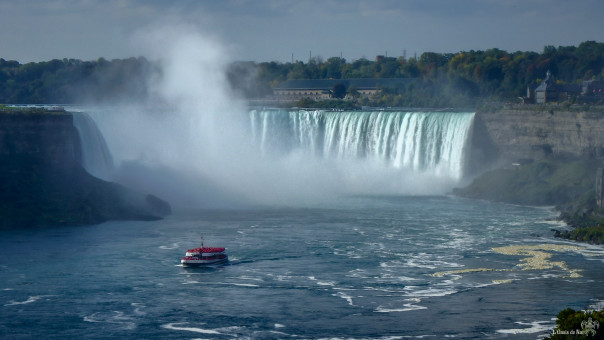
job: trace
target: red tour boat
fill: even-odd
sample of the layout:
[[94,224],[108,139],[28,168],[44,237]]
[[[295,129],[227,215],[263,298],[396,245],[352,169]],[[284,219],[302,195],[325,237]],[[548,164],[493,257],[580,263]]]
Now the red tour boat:
[[181,265],[188,267],[195,267],[207,265],[218,264],[224,263],[228,262],[228,257],[226,253],[224,247],[203,247],[203,237],[201,237],[201,247],[187,250],[185,256],[181,258]]

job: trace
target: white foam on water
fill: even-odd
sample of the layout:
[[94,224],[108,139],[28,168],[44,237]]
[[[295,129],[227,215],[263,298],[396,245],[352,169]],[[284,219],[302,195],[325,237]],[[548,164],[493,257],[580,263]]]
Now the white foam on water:
[[590,305],[588,307],[589,309],[599,311],[604,310],[604,300],[595,300],[594,302],[590,303]]
[[160,249],[169,250],[177,249],[179,246],[179,244],[177,243],[172,243],[172,245],[170,246],[164,246],[166,245],[159,246]]
[[408,286],[404,288],[407,292],[407,295],[413,297],[440,297],[449,295],[457,293],[458,291],[454,289],[440,289],[432,288],[417,290],[413,290],[417,286]]
[[547,331],[548,330],[552,330],[554,327],[556,325],[551,322],[553,321],[535,321],[531,322],[514,322],[517,324],[523,326],[530,326],[525,328],[502,329],[496,331],[497,333],[508,334],[529,334]]
[[406,282],[411,281],[416,281],[420,279],[406,276],[398,276],[394,278],[398,281]]
[[582,249],[578,251],[580,252],[579,253],[584,256],[585,259],[590,260],[594,260],[604,262],[604,249],[601,245],[583,244],[582,245]]
[[352,259],[360,259],[364,257],[363,255],[356,253],[360,251],[361,250],[356,249],[352,250],[346,249],[348,250],[342,250],[334,249],[334,255],[341,256],[345,256]]
[[[420,268],[431,269],[433,270],[439,268],[456,268],[463,267],[463,265],[455,262],[450,262],[446,261],[441,257],[436,257],[436,259],[431,259],[432,255],[424,253],[420,253],[416,255],[408,255],[408,258],[402,266],[405,267]],[[394,267],[401,266],[401,263],[398,261],[390,261],[379,265],[382,267]]]
[[317,279],[313,276],[309,276],[308,278],[312,281],[316,282],[317,285],[324,286],[332,286],[332,287],[336,285],[337,284],[333,281],[321,281]]
[[276,323],[274,325],[275,328],[285,328],[286,326],[282,324]]
[[246,283],[234,283],[233,285],[237,286],[246,287],[260,287],[259,285]]
[[443,281],[436,284],[436,286],[454,286],[455,284],[454,280],[455,281],[459,279],[458,277],[452,277],[454,278],[447,279]]
[[217,331],[213,329],[205,329],[197,327],[186,327],[176,326],[182,324],[187,324],[185,323],[170,323],[160,326],[163,328],[172,330],[183,331],[193,332],[197,333],[208,334],[221,335],[222,333]]
[[256,287],[260,287],[259,285],[248,283],[219,283],[217,284],[225,285],[229,285],[243,287],[250,287],[254,288]]
[[49,295],[41,295],[37,296],[32,296],[28,297],[28,299],[24,301],[16,301],[12,300],[8,303],[3,306],[6,306],[21,305],[33,303],[39,300],[44,297],[51,296]]
[[275,276],[275,278],[276,280],[284,282],[285,281],[290,281],[293,277],[294,276],[286,275],[279,275]]
[[392,261],[388,261],[390,262],[380,262],[380,267],[385,268],[392,268],[400,266],[400,261],[398,266],[397,264],[396,266],[392,264]]
[[504,225],[509,226],[521,226],[526,225],[526,222],[522,221],[516,221],[514,222],[510,222],[504,223]]
[[548,220],[538,221],[535,223],[544,224],[555,226],[561,228],[567,228],[572,229],[572,227],[562,220],[557,220],[551,219],[553,220]]
[[98,323],[109,323],[119,325],[122,329],[131,330],[136,329],[137,325],[133,318],[130,316],[125,315],[125,313],[121,311],[112,311],[110,312],[101,312],[93,313],[92,315],[83,317],[83,320],[87,322]]
[[91,322],[95,323],[100,322],[102,321],[97,320],[90,316],[86,316],[82,319],[86,322]]
[[183,284],[199,284],[200,282],[201,281],[192,280],[188,280],[182,283]]
[[353,299],[353,297],[347,294],[342,292],[339,292],[331,295],[334,296],[339,297],[347,301],[350,306],[354,306]]
[[240,276],[236,278],[238,279],[261,282],[264,282],[264,279],[258,277],[244,276]]
[[366,291],[373,291],[382,293],[378,296],[382,296],[399,297],[406,292],[402,289],[384,288],[376,287],[363,287],[362,289]]
[[357,269],[351,270],[350,270],[346,276],[348,277],[357,278],[361,278],[366,279],[371,277],[369,275],[368,277],[366,270],[358,268]]
[[410,303],[405,303],[407,304],[403,304],[403,307],[397,308],[387,308],[380,306],[377,307],[374,311],[374,312],[383,313],[404,312],[427,309],[428,308],[424,306],[414,305]]
[[564,277],[567,275],[562,274],[544,273],[544,274],[537,276],[527,278],[528,280],[543,279],[547,279]]
[[245,327],[239,326],[227,326],[229,327],[224,327],[216,328],[215,330],[223,334],[236,334],[241,333],[241,330],[245,329]]
[[393,283],[393,281],[397,282],[408,282],[420,280],[418,278],[414,278],[405,276],[401,276],[389,273],[384,273],[379,276],[380,282],[384,282]]
[[146,307],[144,304],[138,303],[131,303],[131,307],[132,305],[134,308],[134,314],[141,316],[142,316],[146,315],[146,311],[145,313],[142,309]]
[[436,245],[437,248],[469,249],[472,248],[476,242],[475,238],[471,234],[466,231],[456,228],[448,229],[448,238],[450,240],[444,243]]
[[364,236],[367,234],[363,231],[359,230],[359,228],[358,227],[354,227],[353,230],[363,236]]

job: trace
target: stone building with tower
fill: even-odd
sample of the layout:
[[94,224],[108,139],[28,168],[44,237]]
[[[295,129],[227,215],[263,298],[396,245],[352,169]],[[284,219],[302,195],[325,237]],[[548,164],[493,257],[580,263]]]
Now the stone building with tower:
[[544,104],[549,103],[564,102],[574,97],[580,100],[580,102],[596,102],[604,100],[604,81],[600,80],[595,80],[583,81],[581,85],[577,84],[562,84],[557,82],[553,74],[548,70],[546,74],[546,78],[537,86],[531,85],[527,86],[527,96],[522,98],[524,103]]
[[[534,103],[541,104],[553,102],[561,102],[567,100],[573,96],[577,96],[581,94],[581,86],[573,84],[558,84],[555,79],[552,73],[548,70],[546,74],[546,78],[541,82],[541,84],[534,89]],[[531,96],[531,92],[529,88],[529,97]]]

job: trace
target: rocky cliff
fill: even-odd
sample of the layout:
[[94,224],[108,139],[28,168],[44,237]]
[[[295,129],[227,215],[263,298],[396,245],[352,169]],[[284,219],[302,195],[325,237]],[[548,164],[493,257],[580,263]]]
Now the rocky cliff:
[[170,206],[165,202],[151,195],[139,194],[117,184],[103,181],[88,174],[82,167],[79,161],[81,154],[78,134],[73,124],[73,117],[65,111],[49,111],[37,109],[1,109],[0,114],[0,227],[18,227],[39,225],[78,224],[98,223],[114,219],[156,219],[170,213]]
[[503,109],[494,113],[478,113],[475,124],[475,133],[477,137],[474,143],[479,151],[485,154],[513,161],[521,159],[542,159],[550,156],[590,158],[595,159],[604,158],[604,113],[588,112],[577,110],[563,110],[553,107],[529,107],[516,109]]
[[[453,189],[454,193],[461,196],[520,204],[537,205],[556,205],[562,212],[561,217],[571,225],[577,225],[576,221],[601,219],[603,212],[596,209],[594,187],[596,176],[596,169],[601,166],[604,159],[604,112],[590,111],[581,111],[579,107],[569,107],[564,110],[555,106],[525,106],[514,109],[505,109],[492,113],[480,113],[476,115],[472,145],[472,156],[474,167],[482,170],[474,174],[478,175],[468,187]],[[482,168],[478,166],[484,160]]]

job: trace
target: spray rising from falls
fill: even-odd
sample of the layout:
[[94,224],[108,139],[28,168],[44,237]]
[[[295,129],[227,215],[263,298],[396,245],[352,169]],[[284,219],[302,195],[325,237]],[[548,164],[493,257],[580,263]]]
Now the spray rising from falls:
[[[153,193],[175,204],[228,206],[233,202],[247,202],[265,204],[293,204],[331,200],[342,194],[444,194],[463,178],[471,139],[474,113],[464,112],[318,111],[254,110],[221,116],[219,120],[198,120],[195,111],[182,111],[159,115],[137,110],[92,114],[99,122],[116,162],[115,180],[141,191]],[[95,134],[88,116],[83,115],[77,119],[80,131],[92,131],[81,134],[86,146],[83,151],[101,153],[96,162],[86,161],[88,170],[94,175],[107,173],[103,160],[112,159],[105,156],[102,138]]]
[[348,194],[442,194],[447,192],[463,177],[474,114],[446,112],[361,112],[258,110],[249,111],[230,86],[227,75],[228,61],[225,57],[232,54],[218,41],[186,26],[170,25],[144,31],[138,39],[148,47],[147,55],[156,60],[159,71],[149,80],[150,101],[141,105],[108,108],[91,114],[105,138],[115,164],[114,180],[133,189],[154,194],[169,201],[174,207],[229,206],[236,204],[312,204],[329,201]]
[[370,162],[377,162],[386,167],[409,170],[417,174],[425,173],[442,178],[457,180],[463,178],[467,157],[467,151],[471,135],[474,113],[446,112],[395,112],[385,111],[363,112],[308,111],[252,110],[250,114],[251,128],[254,141],[265,154],[284,154],[298,149],[314,156],[332,160],[355,160],[364,159]]

